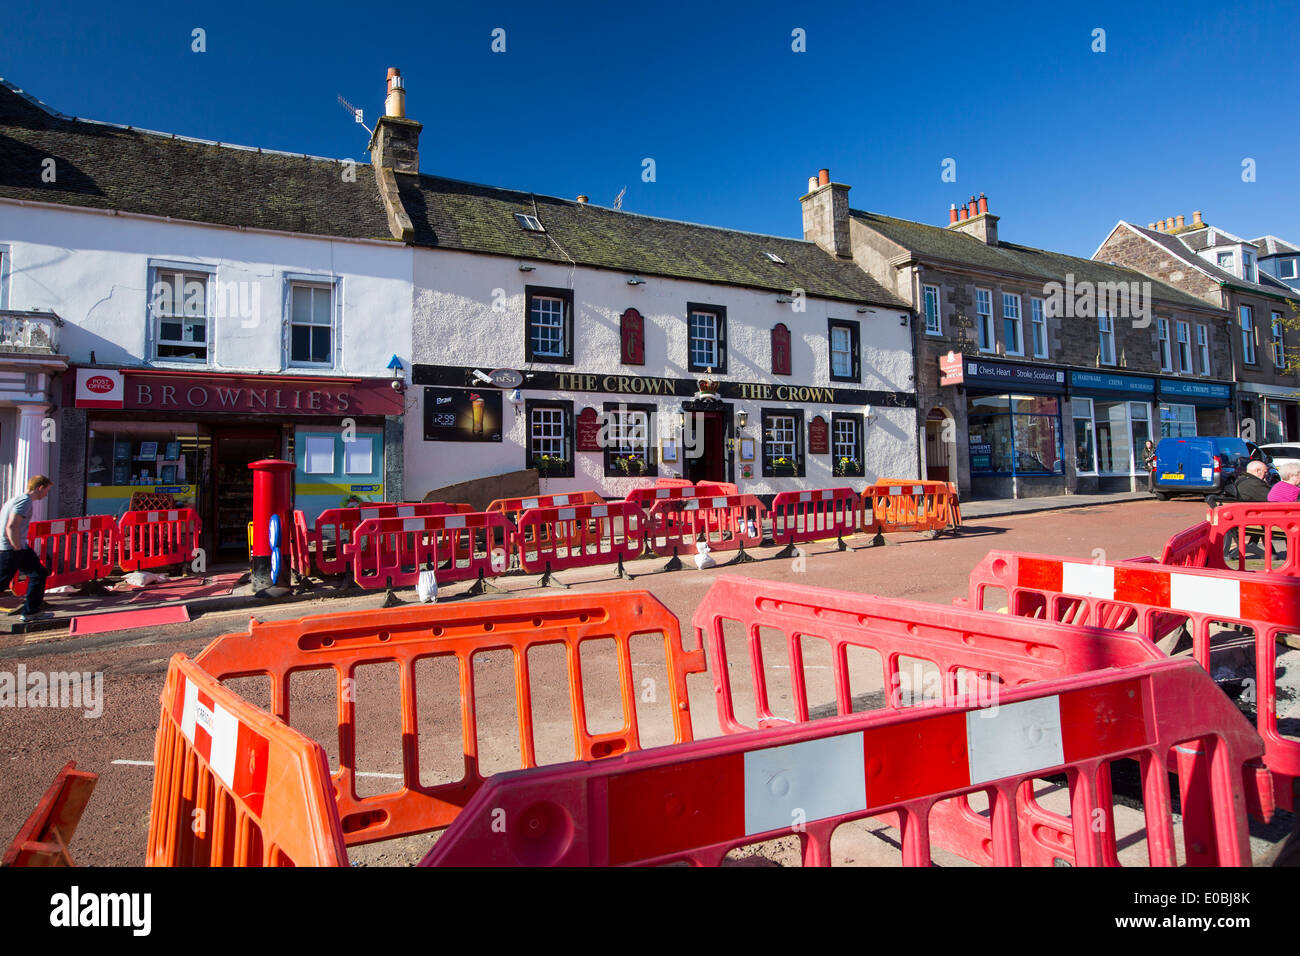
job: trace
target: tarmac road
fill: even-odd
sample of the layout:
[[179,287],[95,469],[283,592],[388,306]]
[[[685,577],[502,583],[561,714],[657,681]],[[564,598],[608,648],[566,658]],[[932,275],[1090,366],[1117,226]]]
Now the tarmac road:
[[[160,693],[169,657],[178,651],[194,657],[214,636],[247,628],[249,610],[207,614],[189,624],[71,639],[40,634],[0,640],[0,672],[75,671],[103,674],[103,714],[91,718],[74,709],[0,709],[0,841],[11,839],[61,766],[70,759],[101,777],[70,848],[79,865],[139,865],[144,859]],[[686,624],[714,578],[725,573],[947,604],[966,593],[968,571],[992,548],[1115,560],[1158,553],[1171,534],[1204,519],[1202,502],[1146,500],[1075,509],[973,519],[960,536],[931,541],[919,535],[891,535],[889,547],[836,553],[833,543],[808,545],[802,559],[767,559],[734,568],[658,573],[662,560],[632,563],[633,582],[611,578],[606,567],[560,573],[575,591],[649,590]],[[402,768],[392,667],[358,676],[358,752],[364,787],[380,793],[394,786],[390,774]],[[476,661],[481,757],[485,773],[518,766],[511,666],[501,660]],[[453,682],[431,670],[420,703],[422,779],[427,782],[454,777],[461,761],[458,696]],[[571,759],[573,742],[562,655],[538,662],[534,674],[537,748],[541,760]],[[333,681],[315,685],[307,681],[291,695],[292,723],[318,739],[335,760]],[[622,724],[612,654],[582,659],[588,687],[587,707],[595,732]],[[899,858],[882,826],[865,821],[842,839],[837,831],[835,855],[845,863],[889,865]],[[383,595],[257,608],[259,620],[282,619],[377,608]],[[404,865],[418,859],[433,840],[426,835],[352,851],[354,862]],[[719,733],[709,675],[693,675],[689,683],[691,711],[697,738]],[[650,745],[669,742],[666,694],[640,716]],[[741,866],[798,861],[790,838],[762,853],[737,853]],[[663,652],[634,645],[634,670],[640,687],[643,674],[663,669]],[[543,595],[532,577],[506,577],[501,583],[520,596]],[[1280,838],[1289,818],[1253,841],[1259,858]],[[789,707],[788,677],[773,673],[773,694]],[[823,706],[834,694],[814,681],[809,695]],[[265,690],[251,684],[237,689],[264,706]],[[444,587],[441,598],[454,602],[467,585]],[[425,723],[444,732],[424,738]],[[755,555],[767,558],[777,549],[761,549]],[[398,593],[412,602],[413,590]],[[504,600],[496,596],[463,600]]]

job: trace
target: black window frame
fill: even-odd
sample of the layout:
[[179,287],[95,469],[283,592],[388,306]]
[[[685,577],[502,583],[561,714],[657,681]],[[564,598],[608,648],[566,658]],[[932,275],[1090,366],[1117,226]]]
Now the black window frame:
[[[647,416],[647,441],[645,453],[646,469],[640,476],[625,475],[614,463],[615,450],[606,437],[608,433],[602,426],[604,470],[604,477],[658,477],[658,461],[656,428],[657,406],[649,403],[636,403],[605,402],[602,407],[605,415],[622,410],[628,412],[644,412]],[[609,421],[606,416],[603,426]]]
[[[574,305],[572,289],[536,286],[525,286],[524,328],[525,360],[530,363],[565,364],[574,365]],[[563,344],[564,352],[563,356],[541,355],[535,354],[531,333],[531,312],[534,299],[539,297],[558,298],[563,302]]]
[[829,441],[832,475],[836,476],[836,468],[838,461],[836,454],[836,444],[835,439],[837,422],[844,421],[849,421],[854,425],[855,433],[855,445],[857,452],[857,469],[848,470],[836,477],[861,478],[865,476],[865,421],[863,415],[840,412],[832,412],[831,416]]
[[[860,321],[828,318],[828,376],[830,381],[861,383]],[[850,377],[835,375],[833,361],[833,332],[836,327],[849,329],[850,333],[852,356],[852,365]]]
[[717,321],[717,353],[718,363],[711,367],[713,373],[727,374],[727,311],[725,306],[693,302],[687,302],[686,309],[687,340],[686,345],[686,368],[692,372],[708,372],[710,366],[694,364],[690,328],[690,315],[694,312],[715,314]]
[[525,399],[525,468],[539,468],[534,459],[532,423],[533,411],[539,409],[558,409],[564,412],[565,433],[564,440],[564,448],[567,460],[567,467],[562,471],[548,471],[545,477],[564,477],[571,478],[575,476],[575,435],[574,402],[570,400],[550,399]]
[[[763,477],[806,477],[806,446],[804,410],[785,408],[762,408],[760,414],[762,447],[761,452],[761,473]],[[772,465],[771,457],[768,453],[769,445],[770,420],[777,416],[792,417],[795,421],[794,433],[795,437],[795,470],[793,475],[778,475]]]

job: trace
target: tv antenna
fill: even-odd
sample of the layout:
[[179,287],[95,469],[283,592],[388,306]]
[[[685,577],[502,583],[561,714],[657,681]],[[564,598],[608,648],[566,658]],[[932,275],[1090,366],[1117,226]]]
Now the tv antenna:
[[622,204],[627,189],[626,185],[619,193],[615,199],[612,207],[617,210],[621,210]]
[[353,115],[355,122],[363,126],[372,137],[374,132],[364,123],[363,110],[356,108],[341,95],[338,95],[338,103],[349,113]]

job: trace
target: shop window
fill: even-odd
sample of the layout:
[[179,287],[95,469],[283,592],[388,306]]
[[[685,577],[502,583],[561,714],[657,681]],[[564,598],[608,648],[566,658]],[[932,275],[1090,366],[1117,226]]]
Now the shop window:
[[332,475],[335,471],[335,445],[334,436],[306,436],[303,461],[303,471],[307,474],[323,474]]
[[373,473],[373,436],[358,436],[352,441],[344,440],[344,473],[348,475],[367,475]]
[[1161,437],[1193,437],[1197,435],[1196,410],[1194,406],[1188,405],[1161,404],[1159,408]]
[[972,474],[1023,475],[1061,475],[1064,471],[1061,449],[1060,422],[1060,400],[1052,396],[1003,395],[974,397],[968,402],[968,438]]
[[1242,304],[1239,308],[1239,320],[1241,332],[1243,362],[1247,365],[1256,365],[1256,350],[1255,333],[1252,307]]
[[209,356],[209,288],[212,277],[210,273],[154,267],[149,304],[151,329],[154,340],[154,357],[159,360],[207,363]]
[[976,289],[976,303],[978,346],[981,352],[994,352],[994,333],[991,300],[991,291],[982,289]]
[[574,477],[573,446],[573,402],[527,400],[526,404],[527,428],[526,468],[535,468],[546,477]]
[[602,441],[604,456],[604,474],[608,477],[657,476],[657,456],[653,453],[657,445],[654,435],[655,406],[646,404],[605,403]]
[[1179,363],[1178,371],[1183,374],[1193,373],[1190,333],[1190,324],[1184,321],[1177,321],[1176,326],[1176,339]]
[[1020,296],[1011,294],[1003,294],[1004,339],[1006,354],[1019,356],[1024,354]]
[[862,416],[842,413],[832,413],[831,422],[833,474],[837,477],[864,477],[864,455],[863,442],[864,424]]
[[325,366],[333,367],[333,313],[334,290],[332,285],[292,282],[290,288],[289,350],[291,365]]
[[197,438],[195,431],[178,431],[176,426],[136,422],[90,421],[88,436],[86,476],[88,514],[119,514],[128,507],[131,495],[136,492],[170,494],[175,505],[181,507],[195,505],[194,493],[201,479],[200,444],[206,445],[207,437]]
[[1115,336],[1113,318],[1106,313],[1100,313],[1098,318],[1099,330],[1099,364],[1104,365],[1116,365]]
[[9,297],[8,293],[10,266],[10,251],[7,245],[0,244],[0,309],[8,309]]
[[1035,357],[1046,359],[1049,355],[1046,318],[1044,308],[1044,300],[1037,298],[1031,298],[1031,319],[1033,342],[1033,353]]
[[1173,370],[1172,363],[1169,322],[1164,318],[1158,318],[1157,323],[1160,367],[1161,371],[1169,372]]
[[924,288],[924,301],[926,333],[937,336],[942,334],[942,327],[940,307],[941,300],[939,287],[927,285]]
[[805,472],[803,429],[803,410],[762,410],[763,450],[762,472],[764,477],[803,477]]
[[726,311],[724,307],[688,303],[688,369],[693,372],[704,372],[725,373],[727,369],[726,326]]
[[1199,358],[1199,365],[1200,375],[1210,376],[1210,354],[1208,342],[1208,329],[1206,325],[1200,324],[1196,328],[1196,339]]
[[573,364],[573,290],[528,286],[526,290],[525,300],[526,304],[525,361]]
[[1149,406],[1145,403],[1133,401],[1130,405],[1130,414],[1135,471],[1139,474],[1145,474],[1145,468],[1143,463],[1146,442],[1153,439],[1150,428],[1149,415]]
[[830,380],[835,381],[859,382],[861,378],[860,367],[860,347],[859,343],[860,323],[854,321],[831,319],[829,323],[830,367]]
[[1092,400],[1075,398],[1071,402],[1074,427],[1075,453],[1075,464],[1076,474],[1091,474],[1096,473],[1093,434],[1092,409]]

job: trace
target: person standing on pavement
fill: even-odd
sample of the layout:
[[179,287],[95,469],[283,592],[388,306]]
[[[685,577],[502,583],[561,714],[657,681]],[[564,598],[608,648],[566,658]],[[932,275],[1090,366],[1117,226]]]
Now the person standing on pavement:
[[1154,473],[1156,465],[1156,457],[1155,446],[1152,440],[1147,440],[1145,444],[1143,455],[1143,464],[1148,474],[1148,493],[1154,493]]
[[0,593],[8,589],[13,578],[20,572],[27,576],[28,586],[21,617],[24,623],[52,617],[52,612],[42,611],[45,581],[48,573],[37,555],[27,544],[27,531],[32,511],[32,502],[44,500],[52,486],[51,480],[43,475],[35,475],[28,481],[26,493],[16,495],[7,501],[0,512]]
[[1278,502],[1287,503],[1300,501],[1300,463],[1289,462],[1280,466],[1279,471],[1280,480],[1270,489],[1267,499],[1270,502]]

